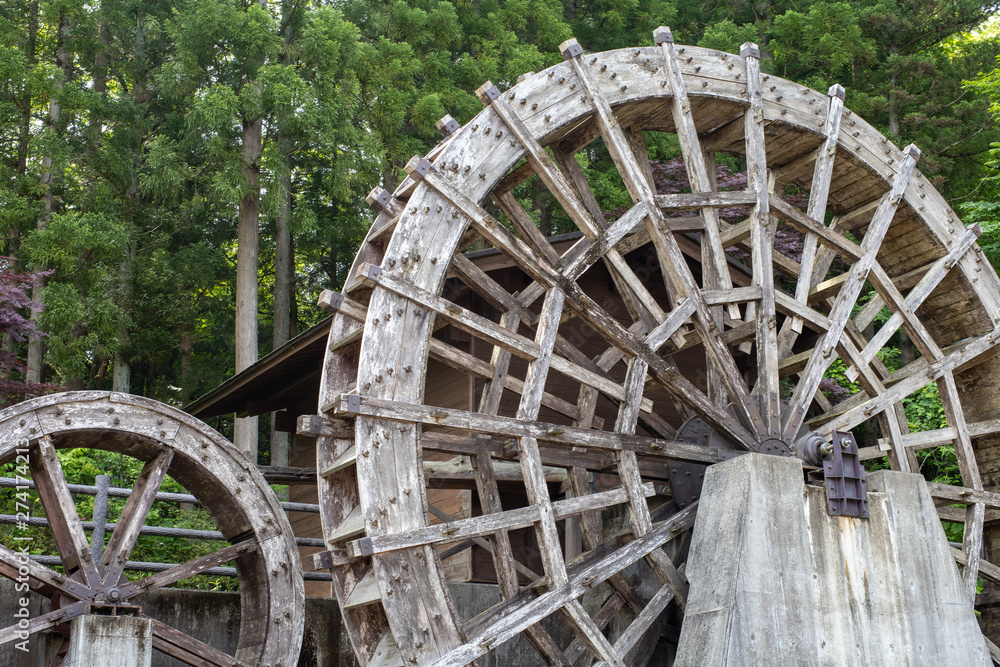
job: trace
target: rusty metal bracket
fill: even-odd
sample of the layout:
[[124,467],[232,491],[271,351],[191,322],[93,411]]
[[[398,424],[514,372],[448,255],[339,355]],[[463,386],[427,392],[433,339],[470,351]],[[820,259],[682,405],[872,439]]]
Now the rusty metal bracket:
[[823,461],[828,513],[832,516],[842,516],[864,518],[869,516],[867,500],[866,475],[861,463],[856,440],[852,434],[836,431],[832,432],[831,457]]

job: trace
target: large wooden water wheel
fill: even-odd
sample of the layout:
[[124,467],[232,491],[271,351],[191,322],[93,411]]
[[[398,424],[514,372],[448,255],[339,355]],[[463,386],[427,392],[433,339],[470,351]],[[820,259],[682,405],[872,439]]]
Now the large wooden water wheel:
[[[171,664],[225,667],[240,665],[276,667],[295,664],[302,641],[305,597],[300,562],[290,526],[276,498],[255,466],[219,433],[176,408],[136,396],[99,391],[62,393],[33,399],[0,411],[0,462],[16,465],[25,513],[29,497],[39,500],[59,556],[40,563],[19,550],[35,546],[31,539],[0,546],[0,574],[17,582],[22,595],[28,588],[51,599],[49,610],[22,622],[13,615],[0,631],[0,644],[35,642],[40,634],[53,629],[69,634],[64,625],[85,614],[136,615],[151,618],[153,648],[175,660]],[[166,476],[173,478],[209,513],[229,545],[139,579],[130,569],[130,556]],[[242,602],[235,652],[204,642],[197,631],[188,634],[142,611],[147,594],[230,562],[234,563]],[[119,453],[143,463],[140,475],[103,549],[88,540],[56,451],[73,448],[98,449]],[[63,664],[63,650],[49,664]]]
[[[796,457],[818,466],[833,432],[864,428],[882,437],[861,458],[887,456],[896,470],[916,470],[915,449],[951,443],[958,456],[965,489],[934,493],[965,504],[964,582],[973,597],[979,575],[992,582],[997,570],[981,559],[985,506],[996,506],[997,460],[1000,367],[994,349],[1000,337],[1000,283],[975,242],[979,230],[966,228],[919,170],[915,146],[902,151],[844,106],[842,87],[822,94],[760,71],[758,48],[745,44],[740,56],[674,44],[668,29],[660,28],[653,46],[586,55],[573,39],[563,45],[565,61],[502,91],[488,82],[478,92],[486,108],[462,128],[448,117],[441,124],[447,138],[427,156],[410,161],[407,178],[394,193],[373,190],[372,201],[380,209],[343,294],[324,294],[334,317],[320,400],[322,420],[318,462],[322,519],[329,550],[315,561],[330,569],[358,659],[365,665],[465,665],[522,633],[551,664],[579,664],[586,654],[605,665],[644,664],[658,635],[679,623],[685,606],[684,547],[696,514],[700,467],[751,451]],[[449,596],[441,560],[483,543],[490,549],[502,602],[470,618],[460,617]],[[435,507],[429,461],[469,461],[480,515],[458,519]],[[633,206],[616,218],[607,217],[577,158],[602,145],[614,161]],[[675,134],[691,185],[689,193],[658,194],[643,137],[651,132]],[[512,190],[532,178],[544,186],[575,226],[575,235],[546,238]],[[910,434],[901,401],[930,383],[940,390],[949,428]],[[820,388],[824,376],[837,359],[862,390],[834,406]],[[916,359],[891,372],[877,354],[899,330],[917,351]],[[714,174],[722,155],[748,171],[747,187],[719,192]],[[779,227],[805,235],[800,259],[788,257],[772,247]],[[514,463],[524,503],[504,504],[502,485]],[[745,220],[727,224],[719,209],[746,206]],[[809,195],[804,210],[785,201],[792,188]],[[538,552],[511,547],[515,534]],[[987,556],[997,539],[987,530]],[[564,485],[550,485],[554,469]]]

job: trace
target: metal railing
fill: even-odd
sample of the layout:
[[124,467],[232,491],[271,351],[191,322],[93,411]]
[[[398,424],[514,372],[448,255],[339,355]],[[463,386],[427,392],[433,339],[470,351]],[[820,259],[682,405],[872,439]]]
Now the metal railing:
[[[91,531],[95,559],[100,557],[106,532],[115,530],[117,523],[107,523],[108,499],[113,498],[126,498],[132,493],[132,489],[109,486],[110,477],[98,474],[96,486],[73,484],[67,485],[71,493],[95,496],[93,521],[81,521],[84,530]],[[139,535],[146,536],[193,539],[228,542],[220,531],[142,525]],[[49,527],[48,519],[39,517],[31,517],[26,520],[23,516],[0,514],[0,524],[17,524],[40,528]],[[124,570],[144,572],[157,572],[164,571],[179,564],[137,561],[127,561]],[[158,492],[155,497],[156,501],[176,503],[201,504],[194,495],[164,492]],[[319,513],[319,507],[315,504],[281,501],[280,506],[287,512]],[[36,488],[33,482],[23,479],[0,477],[0,488]],[[236,567],[214,567],[199,573],[214,576],[237,576]],[[317,538],[295,537],[295,545],[303,547],[324,547],[323,540]],[[61,559],[56,556],[32,555],[31,559],[46,566],[61,565]],[[330,573],[314,572],[303,572],[304,580],[331,581]]]

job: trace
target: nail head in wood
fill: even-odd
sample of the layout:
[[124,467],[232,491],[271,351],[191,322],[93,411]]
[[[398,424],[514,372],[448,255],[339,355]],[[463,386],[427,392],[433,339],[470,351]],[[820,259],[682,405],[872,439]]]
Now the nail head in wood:
[[575,38],[564,41],[560,46],[560,50],[565,60],[569,60],[577,57],[583,54],[583,49]]
[[660,26],[654,30],[653,35],[655,44],[658,45],[665,43],[675,43],[670,28],[665,26]]

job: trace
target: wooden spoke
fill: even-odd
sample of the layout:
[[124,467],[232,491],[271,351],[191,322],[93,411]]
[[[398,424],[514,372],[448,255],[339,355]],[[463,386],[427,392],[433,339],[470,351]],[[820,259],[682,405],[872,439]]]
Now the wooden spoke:
[[[710,175],[692,114],[690,102],[680,69],[672,35],[668,28],[660,28],[654,34],[654,41],[660,45],[665,63],[665,72],[673,93],[672,114],[691,187],[692,194],[710,193],[715,191],[714,175]],[[732,284],[721,238],[718,211],[713,207],[706,207],[701,210],[707,242],[702,245],[706,251],[707,265],[711,270],[705,270],[704,287],[708,289],[729,289]],[[734,318],[740,317],[739,309],[734,304],[729,307],[729,315]]]
[[[542,148],[492,84],[488,82],[478,90],[480,97],[494,109],[520,144],[524,147],[528,160],[535,172],[588,239],[594,241],[605,227],[603,215],[594,216],[576,192],[572,184],[555,165],[552,160]],[[612,248],[604,254],[616,278],[621,280],[625,286],[641,303],[643,308],[649,311],[654,319],[662,315],[662,309],[617,251]]]
[[[956,430],[955,451],[964,485],[976,491],[981,491],[983,486],[967,424],[962,410],[957,386],[952,371],[942,373],[937,383],[948,422]],[[963,570],[963,581],[971,598],[975,600],[980,555],[983,545],[982,529],[985,516],[985,504],[981,502],[974,502],[968,505],[963,540],[963,548],[966,558],[965,566]]]
[[151,619],[153,628],[153,644],[154,648],[184,663],[197,667],[250,667],[243,662],[156,619]]
[[691,525],[697,505],[692,505],[657,526],[650,533],[631,542],[619,550],[604,556],[586,567],[573,572],[572,578],[541,595],[518,605],[514,614],[511,608],[497,609],[498,614],[493,622],[488,624],[467,642],[431,664],[435,667],[462,666],[483,655],[492,648],[510,639],[526,627],[543,619],[581,595],[590,588],[661,547],[669,540],[676,537],[678,527]]
[[702,462],[716,462],[720,459],[717,449],[676,441],[668,441],[641,436],[625,436],[606,432],[545,423],[533,420],[483,415],[466,411],[405,403],[346,394],[330,408],[343,415],[361,415],[454,428],[483,433],[502,432],[512,437],[526,438],[615,451],[623,449],[673,458]]
[[941,360],[929,363],[921,359],[893,375],[894,383],[887,387],[884,393],[867,399],[858,401],[822,425],[821,432],[825,434],[835,430],[851,430],[870,416],[884,410],[923,387],[930,382],[989,351],[1000,341],[1000,329],[972,340],[945,354]]
[[[670,587],[665,585],[660,588],[647,605],[628,628],[615,643],[614,647],[617,654],[626,657],[639,643],[666,607],[673,600],[674,592]],[[602,667],[600,662],[594,667]]]
[[26,628],[17,623],[0,630],[0,646],[24,638],[24,631],[29,635],[44,631],[66,622],[85,613],[87,605],[86,601],[78,601],[56,610],[28,619]]
[[63,474],[61,465],[54,447],[48,439],[42,439],[36,445],[34,455],[30,459],[32,473],[40,499],[44,507],[60,557],[67,571],[71,573],[80,570],[87,585],[92,590],[98,590],[101,585],[101,580],[94,562],[92,553]]
[[248,541],[238,543],[146,577],[133,584],[120,587],[123,597],[137,595],[168,586],[184,579],[192,577],[208,569],[220,566],[235,559],[241,555],[254,552],[258,546],[255,542]]
[[173,458],[173,451],[167,450],[145,465],[139,475],[116,527],[102,556],[101,564],[107,567],[104,578],[105,582],[110,583],[118,581],[125,564],[154,501]]
[[[843,87],[837,84],[828,89],[829,106],[824,129],[825,140],[816,157],[806,216],[811,219],[822,222],[825,216],[827,202],[840,131],[845,95]],[[816,234],[807,233],[803,242],[801,265],[802,269],[796,284],[795,299],[801,303],[806,304],[811,287],[818,246]],[[802,331],[802,319],[792,318],[782,330],[780,349],[786,352],[792,349],[796,335]]]
[[[488,533],[490,546],[499,586],[504,599],[510,599],[520,591],[515,567],[518,563],[515,558],[507,529],[501,527]],[[495,477],[492,458],[484,446],[472,459],[477,489],[484,514],[495,516],[503,512],[498,485]],[[479,409],[481,413],[495,415],[499,411],[504,380],[507,376],[511,356],[509,351],[495,346],[491,361],[495,370],[493,376],[483,389]],[[571,665],[555,641],[543,627],[535,625],[526,631],[527,637],[536,650],[554,665]],[[510,330],[516,331],[521,317],[509,310],[501,319],[501,325]],[[544,403],[544,393],[540,402]]]
[[905,159],[894,179],[892,188],[884,197],[875,214],[862,242],[863,256],[851,267],[850,276],[838,294],[830,314],[831,326],[811,358],[799,383],[796,387],[784,425],[783,431],[785,439],[793,439],[799,431],[808,408],[825,371],[833,360],[832,352],[843,332],[862,287],[874,262],[876,254],[914,170],[919,151],[912,145],[907,148]]
[[[652,529],[652,520],[646,503],[642,480],[635,451],[623,450],[618,453],[618,463],[619,475],[629,496],[630,516],[634,536],[640,537],[649,533]],[[640,359],[633,359],[629,365],[625,383],[629,398],[621,404],[614,432],[621,434],[634,434],[638,416],[637,407],[645,385],[645,379],[648,365]],[[686,581],[662,550],[655,550],[649,554],[650,563],[659,578],[672,591],[675,598],[683,609],[685,604],[688,586]]]
[[[908,312],[907,316],[912,319],[913,314],[941,282],[960,257],[966,253],[980,233],[980,228],[975,226],[970,228],[947,254],[935,262],[908,294],[905,299],[905,308]],[[865,363],[874,359],[877,353],[888,342],[890,337],[903,325],[904,314],[896,309],[860,353]],[[875,303],[880,307],[875,310],[876,315],[884,303],[880,297]]]
[[[694,298],[696,307],[695,324],[713,364],[719,368],[720,378],[725,384],[744,422],[753,425],[753,429],[758,435],[764,432],[760,418],[760,411],[750,398],[749,392],[737,368],[731,352],[718,338],[717,329],[708,308],[673,236],[661,229],[663,217],[659,208],[650,206],[645,221],[662,266],[670,276],[681,298]],[[569,58],[572,65],[594,107],[596,119],[602,135],[626,187],[634,201],[653,201],[655,196],[642,174],[622,130],[614,119],[611,109],[588,67],[578,55]],[[561,45],[564,54],[570,53],[576,42],[572,40]],[[755,437],[745,444],[756,441]]]
[[761,414],[767,436],[775,439],[780,433],[780,396],[778,366],[777,327],[772,253],[775,225],[770,214],[766,158],[763,124],[764,119],[760,77],[759,49],[753,44],[747,43],[740,49],[746,65],[747,89],[750,105],[745,114],[747,168],[750,189],[756,194],[756,200],[751,216],[751,235],[753,284],[762,290],[761,300],[756,310],[756,343],[758,386],[757,390],[762,401]]
[[31,589],[43,593],[56,589],[72,598],[81,599],[87,598],[93,592],[88,587],[48,568],[30,559],[27,551],[21,552],[16,551],[4,545],[0,545],[0,574],[12,580],[18,581],[22,571],[27,570],[28,584]]

